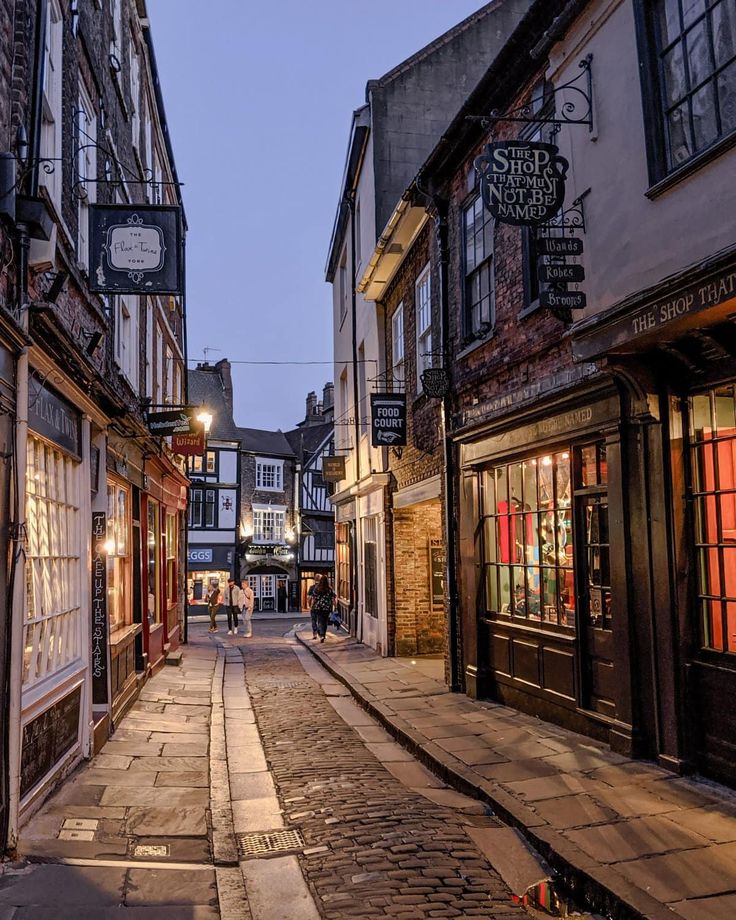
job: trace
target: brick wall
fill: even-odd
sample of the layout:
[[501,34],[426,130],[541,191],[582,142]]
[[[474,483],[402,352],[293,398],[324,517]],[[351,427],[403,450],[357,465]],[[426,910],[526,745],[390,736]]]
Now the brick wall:
[[443,605],[432,605],[429,551],[430,540],[442,540],[442,518],[440,500],[433,500],[393,511],[393,553],[395,586],[394,605],[394,647],[396,656],[409,656],[443,652],[445,645],[445,615]]

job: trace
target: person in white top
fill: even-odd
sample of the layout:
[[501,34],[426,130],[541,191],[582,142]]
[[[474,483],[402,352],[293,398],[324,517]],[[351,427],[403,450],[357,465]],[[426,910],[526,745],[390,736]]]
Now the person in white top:
[[229,635],[238,635],[238,615],[240,608],[240,591],[233,578],[229,578],[227,586],[223,592],[222,605],[225,609],[227,614],[228,630]]
[[240,598],[240,610],[243,621],[244,633],[244,637],[248,638],[252,636],[252,615],[254,607],[254,592],[246,580],[241,581]]

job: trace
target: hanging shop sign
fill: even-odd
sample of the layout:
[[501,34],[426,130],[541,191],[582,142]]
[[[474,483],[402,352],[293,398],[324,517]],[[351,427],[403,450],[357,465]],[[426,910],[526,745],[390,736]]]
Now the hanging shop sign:
[[192,433],[174,434],[172,437],[171,448],[173,453],[184,456],[203,456],[206,451],[206,437],[203,426],[199,432]]
[[583,240],[575,237],[555,237],[539,236],[536,241],[537,252],[541,255],[556,256],[560,257],[569,256],[579,256],[583,254],[584,249]]
[[91,205],[90,210],[90,290],[103,293],[153,293],[182,294],[183,257],[181,212],[178,206]]
[[199,428],[201,424],[197,422],[194,416],[195,409],[186,408],[152,413],[148,413],[147,420],[149,431],[154,435],[165,437],[177,434],[199,433]]
[[81,413],[62,397],[32,375],[28,382],[29,391],[28,418],[29,427],[34,431],[81,460]]
[[346,460],[345,456],[324,456],[322,459],[322,477],[325,482],[338,482],[346,478]]
[[107,705],[109,701],[108,686],[109,669],[108,664],[108,622],[107,599],[107,557],[105,546],[107,527],[107,520],[105,512],[92,512],[91,608],[92,612],[91,635],[91,658],[93,705]]
[[245,545],[245,550],[246,556],[263,556],[286,557],[291,557],[293,551],[291,547],[278,544],[251,544]]
[[421,374],[421,382],[424,395],[433,398],[444,398],[447,394],[449,390],[449,377],[445,368],[429,368]]
[[564,157],[560,156],[558,147],[548,143],[512,140],[492,142],[486,145],[484,153],[475,160],[475,168],[480,177],[481,195],[484,203],[494,217],[501,222],[519,226],[536,226],[548,222],[561,208],[565,194],[565,181],[569,163]]
[[552,310],[578,310],[585,309],[587,303],[587,299],[585,293],[581,291],[571,291],[550,289],[545,291],[540,291],[540,304]]
[[397,447],[407,445],[406,393],[379,393],[371,395],[371,412],[372,446],[377,447],[388,446]]
[[573,264],[562,262],[556,262],[554,263],[547,263],[539,265],[539,277],[541,282],[554,284],[577,283],[584,281],[585,275],[583,266],[579,264]]

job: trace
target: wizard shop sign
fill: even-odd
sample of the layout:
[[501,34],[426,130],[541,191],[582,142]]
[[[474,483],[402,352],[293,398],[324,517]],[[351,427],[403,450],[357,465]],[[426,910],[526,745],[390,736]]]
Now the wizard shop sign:
[[485,205],[497,220],[513,225],[535,227],[549,222],[561,208],[565,194],[565,181],[569,163],[564,157],[560,156],[558,147],[548,143],[512,140],[487,143],[484,153],[475,160],[475,168],[480,177],[481,195]]
[[92,205],[90,211],[90,289],[97,292],[113,294],[125,293],[140,294],[181,294],[183,251],[180,207],[172,206]]
[[378,393],[371,395],[371,413],[372,447],[379,447],[389,446],[394,447],[406,446],[407,442],[407,428],[406,393]]

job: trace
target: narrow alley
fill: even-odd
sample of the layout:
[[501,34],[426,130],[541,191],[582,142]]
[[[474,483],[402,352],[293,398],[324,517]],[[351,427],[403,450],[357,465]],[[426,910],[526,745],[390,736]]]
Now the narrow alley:
[[[17,860],[6,868],[0,891],[1,920],[87,920],[122,916],[198,920],[220,917],[236,920],[298,920],[383,917],[511,917],[528,916],[468,833],[502,825],[482,803],[451,790],[398,745],[293,636],[294,617],[257,621],[253,640],[208,634],[202,624],[195,625],[180,667],[165,667],[153,678],[100,755],[72,775],[24,829]],[[516,841],[510,882],[518,896],[545,878],[545,869]]]

